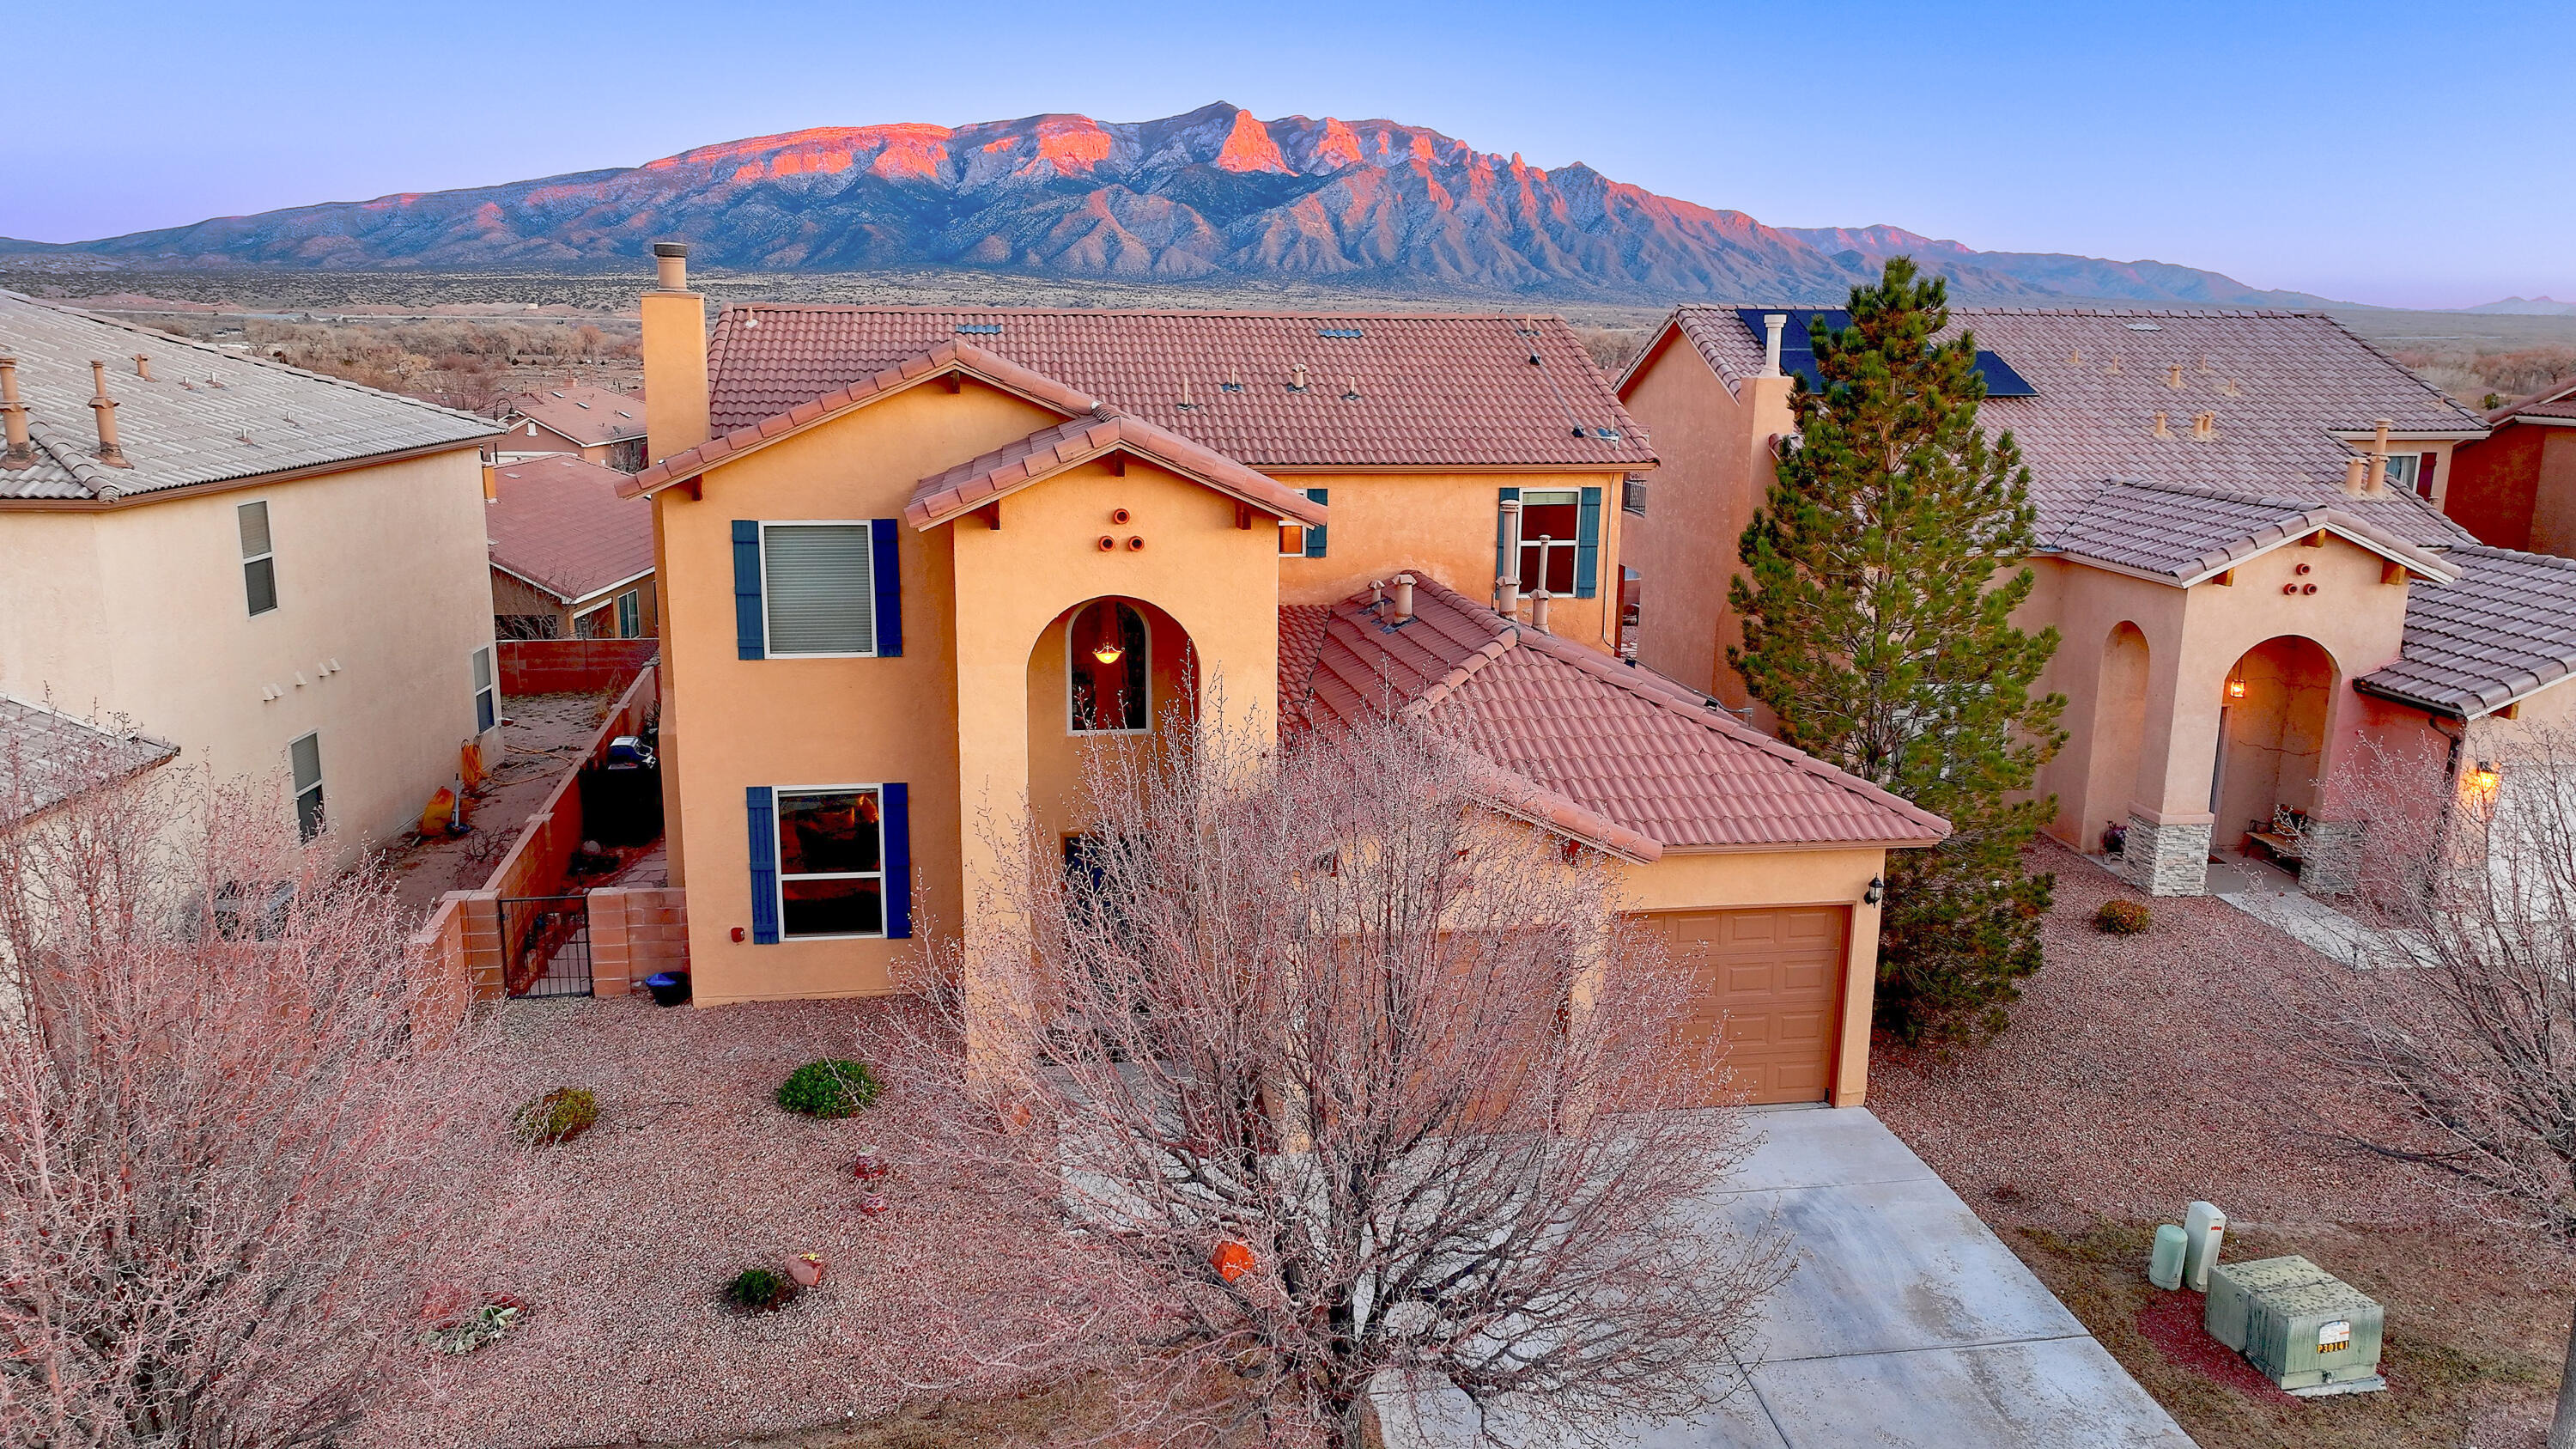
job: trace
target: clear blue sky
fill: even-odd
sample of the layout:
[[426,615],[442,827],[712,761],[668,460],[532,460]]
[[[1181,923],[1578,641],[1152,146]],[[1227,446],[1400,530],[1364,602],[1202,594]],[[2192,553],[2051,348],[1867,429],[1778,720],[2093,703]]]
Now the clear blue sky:
[[819,125],[915,120],[952,124],[1060,110],[1135,121],[1226,99],[1259,113],[1399,118],[1550,167],[1580,160],[1615,178],[1786,226],[1893,224],[1982,248],[2068,252],[2209,266],[2251,283],[2389,305],[2462,306],[2514,293],[2576,298],[2576,186],[2514,158],[2549,151],[2576,91],[2563,14],[2542,6],[2388,4],[1697,4],[1597,10],[1514,2],[1467,7],[1186,0],[1060,5],[733,3],[168,4],[23,0],[7,21],[7,176],[0,188],[0,235],[67,241],[279,207],[639,163],[698,144]]

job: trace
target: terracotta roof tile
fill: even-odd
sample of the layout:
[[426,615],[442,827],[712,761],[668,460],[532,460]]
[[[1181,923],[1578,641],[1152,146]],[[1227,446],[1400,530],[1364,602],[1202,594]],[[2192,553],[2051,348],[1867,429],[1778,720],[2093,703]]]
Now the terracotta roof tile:
[[933,528],[1008,492],[1114,450],[1130,451],[1279,517],[1324,524],[1328,511],[1304,495],[1188,440],[1104,405],[1095,413],[1043,429],[943,473],[921,480],[906,508],[906,518],[918,531]]
[[[719,318],[710,352],[713,427],[737,429],[911,359],[975,326],[975,344],[1253,467],[1487,467],[1547,464],[1630,468],[1654,461],[1578,339],[1560,318],[1511,316],[911,309],[750,304],[728,307]],[[1294,367],[1303,363],[1307,387],[1293,391]]]
[[2462,570],[2459,579],[2445,585],[2411,582],[2400,661],[2355,681],[2359,689],[2440,713],[2474,718],[2576,673],[2576,560],[2475,545],[2459,545],[2444,555]]
[[596,446],[643,436],[646,427],[642,393],[621,393],[588,385],[571,384],[514,395],[506,400],[505,424],[531,418],[543,427],[584,446]]
[[2066,514],[2051,542],[2056,551],[2154,574],[2186,586],[2280,543],[2321,530],[2333,531],[2436,581],[2448,581],[2456,572],[2441,556],[2414,545],[2351,508],[2379,500],[2346,499],[2346,507],[2323,507],[2299,500],[2255,497],[2172,485],[2116,483]]
[[2500,423],[2520,418],[2576,419],[2576,383],[2561,382],[2529,396],[2484,413],[2485,418],[2491,423]]
[[652,504],[619,493],[626,475],[561,452],[495,469],[496,500],[486,506],[492,563],[569,603],[649,572],[655,567]]
[[1413,714],[1489,761],[1501,782],[1526,787],[1515,809],[1644,859],[1673,848],[1775,848],[1925,845],[1948,834],[1941,819],[1747,727],[1671,680],[1560,639],[1520,627],[1417,572],[1415,619],[1398,627],[1386,623],[1387,608],[1359,595],[1322,610],[1281,610],[1283,715],[1322,727],[1367,711]]

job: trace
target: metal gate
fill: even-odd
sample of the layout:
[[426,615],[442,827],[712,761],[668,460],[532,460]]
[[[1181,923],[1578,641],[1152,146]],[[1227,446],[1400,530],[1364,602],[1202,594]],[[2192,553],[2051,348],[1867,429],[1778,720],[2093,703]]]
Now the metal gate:
[[592,995],[592,967],[586,895],[504,898],[499,902],[506,964],[506,989],[512,999]]

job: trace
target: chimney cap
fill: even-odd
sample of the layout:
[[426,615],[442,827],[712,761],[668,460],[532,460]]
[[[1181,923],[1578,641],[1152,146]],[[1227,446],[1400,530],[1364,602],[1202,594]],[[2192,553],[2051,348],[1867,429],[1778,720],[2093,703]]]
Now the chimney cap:
[[669,257],[686,258],[690,252],[690,243],[678,241],[660,241],[652,244],[652,254],[657,257]]

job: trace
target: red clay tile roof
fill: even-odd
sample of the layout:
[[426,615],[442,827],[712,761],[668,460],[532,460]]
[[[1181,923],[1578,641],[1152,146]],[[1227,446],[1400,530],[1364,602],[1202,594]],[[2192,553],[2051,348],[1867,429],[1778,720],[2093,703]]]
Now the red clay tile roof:
[[642,393],[626,394],[591,386],[567,385],[512,396],[505,401],[509,411],[504,423],[531,418],[547,429],[584,446],[595,446],[644,436],[645,425]]
[[2483,414],[2489,423],[2499,423],[2525,418],[2576,419],[2576,383],[2559,383],[2541,391]]
[[609,587],[650,573],[655,565],[652,504],[620,494],[627,474],[582,460],[576,454],[560,452],[497,468],[495,472],[496,500],[486,506],[491,563],[570,604]]
[[1506,808],[1642,860],[1674,848],[1769,849],[1844,846],[1928,846],[1949,832],[1940,818],[1753,730],[1674,682],[1560,639],[1521,627],[1417,573],[1414,621],[1393,627],[1363,593],[1317,613],[1293,608],[1281,612],[1282,716],[1320,726],[1376,710],[1418,717],[1491,763],[1500,782],[1521,790]]
[[1131,452],[1278,517],[1318,524],[1326,522],[1327,510],[1304,495],[1205,448],[1104,404],[1095,412],[1034,433],[959,466],[920,481],[904,513],[915,529],[926,531],[1011,492],[1112,451]]
[[[1597,367],[1561,318],[1512,316],[914,309],[754,304],[727,307],[718,320],[710,350],[713,427],[744,428],[947,342],[966,340],[1255,468],[1579,466],[1626,469],[1654,462]],[[1305,366],[1305,391],[1291,390],[1298,363]]]
[[2175,485],[2118,483],[2109,485],[2063,520],[2051,543],[2056,551],[2150,574],[2187,586],[2287,541],[2322,530],[2333,532],[2437,582],[2448,582],[2458,572],[2439,555],[2419,547],[2340,507],[2319,507],[2305,501],[2254,497]]
[[[2058,531],[2112,479],[2140,480],[2344,509],[2409,542],[2436,547],[2469,540],[2467,534],[2413,495],[2351,500],[2343,492],[2344,462],[2356,449],[2334,434],[2370,436],[2375,418],[2391,418],[2395,432],[2473,439],[2488,425],[2327,315],[2280,311],[2066,310],[1952,307],[1953,330],[1973,331],[1979,346],[1998,355],[2033,386],[2036,396],[1987,399],[1979,419],[1991,433],[2010,428],[2031,470],[2043,544],[2054,546]],[[1762,367],[1763,345],[1729,308],[1683,307],[1668,322],[1731,387]],[[2197,553],[2228,541],[2179,530],[2171,546]],[[2191,423],[2201,413],[2215,413],[2214,436],[2196,440]],[[2166,414],[2168,438],[2153,436],[2158,412]]]
[[2462,570],[2456,581],[2445,584],[2410,583],[2401,660],[2356,681],[2362,690],[2437,713],[2474,719],[2576,673],[2576,559],[2460,544],[2444,555]]
[[620,490],[630,496],[646,494],[685,480],[739,455],[750,452],[839,413],[953,373],[968,375],[1056,410],[1070,418],[1092,413],[1098,401],[976,346],[950,340],[932,344],[879,370],[760,418],[672,456],[630,477]]

